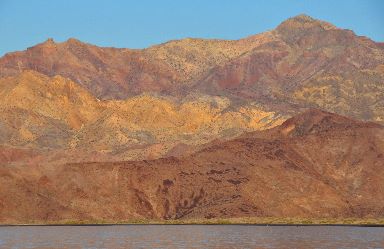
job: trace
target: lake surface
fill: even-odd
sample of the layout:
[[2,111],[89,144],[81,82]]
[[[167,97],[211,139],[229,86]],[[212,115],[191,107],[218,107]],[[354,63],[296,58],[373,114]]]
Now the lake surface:
[[335,226],[254,226],[240,225],[122,225],[120,226],[46,226],[12,227],[0,227],[0,248],[22,249],[27,248],[66,248],[70,249],[81,248],[109,248],[113,249],[126,248],[245,248],[294,248],[298,249],[319,248],[335,249],[346,248],[384,248],[384,227],[357,227]]

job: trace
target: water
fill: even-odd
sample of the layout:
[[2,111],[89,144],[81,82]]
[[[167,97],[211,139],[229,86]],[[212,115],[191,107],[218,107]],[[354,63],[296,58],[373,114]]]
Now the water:
[[113,249],[126,248],[244,248],[294,248],[298,249],[323,248],[331,249],[352,248],[384,248],[384,227],[362,227],[308,226],[301,227],[291,226],[257,226],[233,225],[128,225],[120,226],[51,226],[29,227],[0,227],[0,249],[37,248],[41,249],[64,248],[68,249],[85,248],[109,248]]

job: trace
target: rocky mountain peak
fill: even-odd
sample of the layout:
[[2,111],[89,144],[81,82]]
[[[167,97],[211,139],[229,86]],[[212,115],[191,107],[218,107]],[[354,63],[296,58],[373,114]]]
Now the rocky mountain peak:
[[301,14],[294,17],[288,19],[282,22],[277,28],[278,31],[291,30],[303,30],[313,28],[320,28],[324,30],[328,30],[337,29],[337,27],[330,23],[323,21],[315,19],[309,16],[304,14]]
[[314,34],[318,34],[330,30],[337,30],[338,28],[330,23],[324,21],[318,20],[306,15],[301,14],[297,16],[290,18],[282,22],[276,29],[277,33],[281,35],[284,40],[289,43],[294,43],[298,41],[302,37],[306,36],[310,36]]

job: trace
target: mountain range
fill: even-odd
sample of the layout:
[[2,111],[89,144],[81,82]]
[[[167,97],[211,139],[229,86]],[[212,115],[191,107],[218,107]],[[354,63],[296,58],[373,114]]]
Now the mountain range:
[[300,15],[282,22],[276,29],[237,40],[184,39],[171,41],[143,49],[111,48],[95,46],[72,38],[60,44],[51,39],[23,51],[9,53],[0,58],[0,187],[0,222],[7,223],[102,219],[116,221],[136,218],[165,219],[239,217],[383,217],[381,194],[384,190],[384,131],[384,44],[305,15]]

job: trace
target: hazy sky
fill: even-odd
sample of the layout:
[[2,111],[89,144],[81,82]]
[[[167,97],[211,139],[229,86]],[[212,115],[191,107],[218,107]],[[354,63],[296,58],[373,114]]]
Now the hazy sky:
[[100,46],[107,46],[137,48],[141,48],[173,39],[189,37],[235,39],[262,32],[273,28],[289,17],[304,13],[316,18],[328,21],[339,27],[354,30],[357,34],[367,36],[376,41],[384,41],[384,0],[267,0],[263,1],[251,0],[142,0],[131,1],[127,0],[59,0],[0,0],[0,56],[9,51],[22,50],[41,42],[50,37],[59,42],[64,41],[71,37]]

